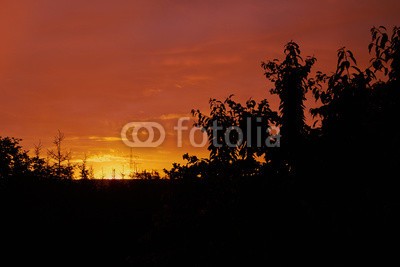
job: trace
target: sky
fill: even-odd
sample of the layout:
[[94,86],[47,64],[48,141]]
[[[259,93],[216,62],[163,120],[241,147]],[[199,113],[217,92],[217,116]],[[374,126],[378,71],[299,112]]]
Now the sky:
[[[130,148],[121,141],[121,130],[126,123],[138,121],[156,121],[166,129],[166,140],[161,146],[152,148],[134,148],[132,154],[139,170],[171,168],[171,162],[181,162],[184,152],[206,156],[206,148],[192,148],[186,137],[181,148],[177,147],[177,134],[173,129],[178,118],[189,116],[192,108],[208,113],[208,99],[213,98],[223,99],[233,93],[238,101],[268,98],[275,109],[279,100],[268,93],[271,86],[266,81],[259,63],[276,58],[283,58],[283,45],[292,40],[300,45],[303,56],[315,56],[318,60],[314,70],[333,71],[336,65],[336,50],[344,46],[353,51],[361,67],[367,67],[369,58],[367,47],[370,41],[370,27],[383,25],[389,28],[400,24],[400,2],[396,0],[323,0],[268,0],[227,1],[139,0],[87,1],[83,0],[0,0],[0,135],[21,138],[24,148],[31,150],[40,140],[44,147],[43,158],[59,128],[66,136],[64,147],[72,152],[74,162],[78,163],[87,154],[89,165],[93,165],[97,177],[102,172],[109,178],[113,167],[118,174],[129,170]],[[194,122],[192,118],[186,125],[191,126]]]

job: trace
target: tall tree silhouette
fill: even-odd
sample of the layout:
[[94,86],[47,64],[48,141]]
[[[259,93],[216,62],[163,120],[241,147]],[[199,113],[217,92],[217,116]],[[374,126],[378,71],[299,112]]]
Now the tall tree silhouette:
[[292,41],[285,45],[284,52],[286,56],[284,61],[281,63],[276,59],[272,61],[262,62],[261,66],[265,71],[266,78],[272,82],[275,86],[271,91],[272,94],[277,94],[280,98],[280,107],[279,105],[280,115],[279,126],[281,127],[280,132],[282,136],[281,141],[281,146],[279,150],[280,158],[285,161],[284,163],[290,172],[294,173],[300,156],[300,152],[303,147],[304,141],[304,137],[307,131],[304,112],[305,107],[304,105],[305,95],[309,87],[308,76],[316,60],[314,57],[307,57],[304,62],[300,54],[299,45]]
[[[68,179],[72,178],[73,174],[73,168],[75,167],[70,164],[71,155],[71,151],[64,152],[62,148],[63,141],[65,140],[65,135],[59,129],[57,134],[54,138],[53,143],[55,145],[55,149],[53,150],[48,150],[48,153],[49,157],[55,161],[55,165],[56,173],[57,178]],[[67,164],[66,165],[63,163],[67,162]]]

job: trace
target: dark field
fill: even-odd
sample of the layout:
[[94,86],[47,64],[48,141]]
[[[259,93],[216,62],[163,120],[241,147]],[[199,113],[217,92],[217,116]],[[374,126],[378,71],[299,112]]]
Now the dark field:
[[234,181],[227,183],[216,182],[130,181],[107,180],[91,181],[45,181],[41,182],[17,181],[1,181],[1,256],[2,266],[27,266],[33,264],[43,264],[77,266],[88,264],[92,266],[159,266],[180,264],[184,266],[214,266],[236,264],[240,266],[269,265],[278,266],[302,263],[322,265],[346,266],[355,263],[392,260],[397,260],[397,245],[400,225],[397,216],[400,205],[394,201],[368,192],[350,196],[323,186],[318,190],[306,190],[296,183],[289,181],[278,183],[255,178],[246,182]]

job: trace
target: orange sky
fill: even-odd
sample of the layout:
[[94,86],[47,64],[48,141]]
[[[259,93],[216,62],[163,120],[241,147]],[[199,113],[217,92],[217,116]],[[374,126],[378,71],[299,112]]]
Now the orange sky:
[[[79,161],[85,151],[99,176],[102,167],[106,176],[110,175],[112,166],[119,170],[127,167],[129,149],[119,139],[122,126],[131,121],[155,120],[163,124],[168,130],[166,143],[159,148],[134,149],[139,168],[156,169],[168,168],[173,161],[179,161],[186,151],[206,156],[206,151],[185,146],[177,149],[173,127],[177,117],[188,115],[192,107],[207,111],[209,97],[223,98],[233,93],[239,101],[252,97],[258,100],[267,96],[268,87],[260,67],[261,60],[282,58],[282,48],[287,41],[294,40],[301,45],[303,55],[315,55],[318,60],[317,69],[329,71],[334,69],[337,49],[345,45],[356,54],[361,66],[366,66],[368,57],[367,48],[370,38],[369,30],[373,25],[400,26],[400,2],[396,0],[318,1],[307,0],[199,1],[172,0],[168,1],[104,0],[88,1],[66,0],[1,0],[0,5],[0,135],[24,138],[23,146],[29,150],[40,138],[46,148],[59,128],[67,135],[66,147],[72,150],[75,159]],[[271,103],[276,106],[276,98]]]

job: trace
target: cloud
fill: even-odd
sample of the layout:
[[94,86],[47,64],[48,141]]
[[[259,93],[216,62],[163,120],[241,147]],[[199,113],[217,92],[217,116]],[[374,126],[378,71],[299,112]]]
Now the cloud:
[[158,117],[158,119],[163,120],[176,120],[180,118],[187,117],[188,117],[188,114],[178,113],[167,113],[169,114],[164,114]]
[[91,136],[87,138],[90,140],[92,140],[98,142],[116,142],[116,141],[120,142],[121,140],[121,138],[119,137],[110,136],[110,137]]
[[117,162],[121,162],[125,163],[128,160],[127,157],[113,155],[111,154],[103,154],[101,155],[97,155],[88,157],[87,160],[88,163],[102,163],[109,162],[107,163]]

